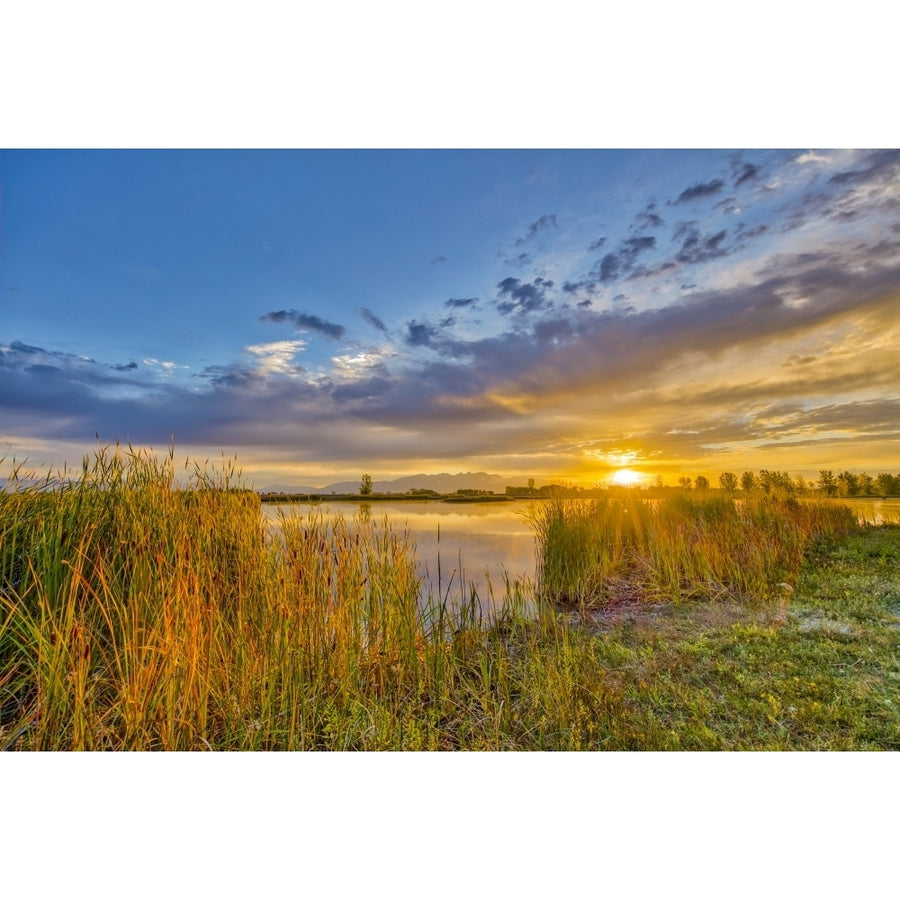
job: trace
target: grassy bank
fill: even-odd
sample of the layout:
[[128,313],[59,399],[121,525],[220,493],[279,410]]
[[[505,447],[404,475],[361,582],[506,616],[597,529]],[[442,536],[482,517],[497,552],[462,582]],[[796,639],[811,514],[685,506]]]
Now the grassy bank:
[[[241,490],[234,473],[195,469],[185,485],[177,486],[173,460],[118,450],[103,452],[74,481],[0,492],[0,747],[8,749],[847,749],[900,747],[896,618],[900,602],[900,528],[856,530],[839,512],[826,521],[814,510],[743,509],[737,518],[715,506],[577,511],[536,523],[543,548],[544,601],[537,617],[524,615],[525,599],[511,594],[490,623],[465,602],[454,609],[421,603],[409,537],[375,521],[285,517],[276,530],[264,527],[257,496]],[[752,564],[768,547],[770,571]],[[573,603],[567,614],[552,599]],[[589,522],[600,512],[604,531]],[[725,563],[739,551],[741,565]]]

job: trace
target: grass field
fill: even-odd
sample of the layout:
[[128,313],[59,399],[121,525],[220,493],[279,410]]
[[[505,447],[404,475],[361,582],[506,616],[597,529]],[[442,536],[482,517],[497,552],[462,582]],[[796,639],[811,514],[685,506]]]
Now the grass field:
[[196,466],[186,484],[177,483],[173,459],[119,449],[99,452],[76,479],[0,492],[0,748],[23,750],[380,750],[897,749],[900,745],[897,614],[900,610],[900,527],[856,528],[854,516],[836,505],[679,500],[660,506],[633,503],[551,504],[535,523],[541,559],[537,616],[513,590],[490,620],[473,604],[422,603],[409,537],[375,521],[285,517],[275,529],[266,527],[256,498],[230,470]]

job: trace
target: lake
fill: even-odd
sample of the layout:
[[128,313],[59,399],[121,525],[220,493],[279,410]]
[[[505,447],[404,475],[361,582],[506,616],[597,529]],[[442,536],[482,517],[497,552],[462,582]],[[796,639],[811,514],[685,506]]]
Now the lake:
[[469,599],[473,587],[481,601],[489,601],[492,595],[498,604],[506,593],[506,581],[532,584],[535,572],[535,545],[533,533],[526,517],[531,504],[524,501],[459,503],[436,501],[391,502],[379,500],[371,503],[345,501],[287,504],[263,504],[263,513],[269,521],[276,521],[280,513],[304,517],[340,515],[350,524],[360,513],[378,523],[386,520],[396,531],[408,530],[416,551],[420,575],[423,581],[422,598]]
[[[269,521],[276,521],[280,513],[305,517],[341,515],[350,523],[361,513],[379,523],[385,520],[397,531],[408,531],[416,550],[423,598],[468,600],[473,588],[481,601],[489,603],[492,596],[499,605],[505,594],[507,580],[531,586],[535,576],[535,540],[527,517],[533,506],[529,501],[451,503],[439,501],[379,501],[374,502],[334,501],[317,503],[263,504],[264,514]],[[854,498],[836,498],[833,502],[849,506],[864,523],[900,522],[900,499]]]
[[840,503],[849,506],[857,515],[861,523],[877,525],[891,523],[900,524],[900,498],[840,498],[830,502]]

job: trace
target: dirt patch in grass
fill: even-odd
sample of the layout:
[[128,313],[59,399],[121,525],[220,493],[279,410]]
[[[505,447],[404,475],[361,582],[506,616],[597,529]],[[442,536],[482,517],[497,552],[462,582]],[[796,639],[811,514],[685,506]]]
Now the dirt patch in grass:
[[564,613],[564,620],[571,626],[579,628],[592,635],[608,635],[625,629],[637,632],[646,632],[660,638],[679,638],[702,631],[728,628],[737,623],[751,624],[766,628],[778,623],[780,613],[779,606],[748,605],[729,600],[713,602],[679,603],[645,603],[635,602],[619,603],[606,608]]

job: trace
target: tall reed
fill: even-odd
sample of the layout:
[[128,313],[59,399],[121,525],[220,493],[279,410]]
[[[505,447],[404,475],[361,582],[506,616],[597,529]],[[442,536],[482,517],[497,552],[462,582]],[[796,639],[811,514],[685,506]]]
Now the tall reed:
[[675,600],[725,597],[765,600],[777,595],[795,579],[809,541],[850,532],[856,521],[848,507],[765,498],[736,501],[720,496],[701,498],[684,494],[669,499],[645,501],[638,496],[577,500],[555,498],[536,508],[532,516],[538,547],[538,594],[543,598],[559,604],[584,608],[600,607],[624,600]]
[[[173,458],[118,447],[101,449],[77,477],[60,481],[22,482],[0,493],[0,747],[31,749],[292,749],[405,746],[446,740],[447,715],[459,708],[461,685],[482,676],[473,655],[490,644],[490,624],[475,616],[470,603],[422,602],[412,542],[385,522],[285,516],[274,526],[265,525],[256,494],[242,489],[235,471],[196,465],[179,483]],[[523,597],[511,595],[494,622],[514,623],[524,605]]]

